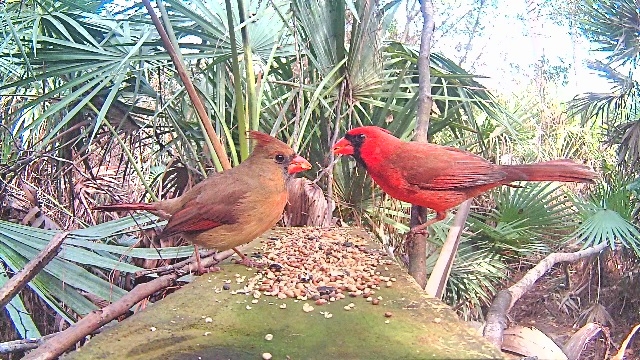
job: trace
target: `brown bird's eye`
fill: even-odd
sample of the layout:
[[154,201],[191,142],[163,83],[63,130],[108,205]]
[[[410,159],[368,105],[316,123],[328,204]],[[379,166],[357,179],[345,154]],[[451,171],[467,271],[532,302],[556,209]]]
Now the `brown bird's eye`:
[[357,137],[359,140],[364,140],[366,138],[365,134],[358,134]]
[[275,162],[279,164],[280,164],[284,163],[285,159],[285,156],[280,154],[279,154],[275,156]]

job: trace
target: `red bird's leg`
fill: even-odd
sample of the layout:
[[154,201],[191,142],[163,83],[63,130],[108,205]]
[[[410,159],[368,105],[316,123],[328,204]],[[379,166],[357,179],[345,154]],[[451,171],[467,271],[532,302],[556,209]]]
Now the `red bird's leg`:
[[409,232],[407,236],[411,237],[412,236],[419,234],[423,235],[427,233],[426,232],[425,229],[429,226],[437,222],[444,220],[446,217],[447,212],[445,211],[443,212],[436,212],[436,217],[420,225],[413,227]]
[[246,256],[236,248],[234,247],[233,249],[236,254],[242,259],[236,263],[241,264],[247,267],[254,268],[260,268],[264,266],[264,264],[254,261]]
[[211,272],[215,272],[220,270],[220,268],[214,266],[214,267],[207,268],[202,265],[200,256],[198,246],[194,244],[194,255],[196,262],[197,266],[196,270],[196,274],[201,275]]

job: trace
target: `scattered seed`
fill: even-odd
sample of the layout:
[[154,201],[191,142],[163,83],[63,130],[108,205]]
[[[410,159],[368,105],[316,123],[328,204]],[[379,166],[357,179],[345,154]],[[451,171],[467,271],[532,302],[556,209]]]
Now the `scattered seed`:
[[157,328],[155,327],[151,327],[150,330],[151,331],[153,332],[157,330]]
[[253,309],[252,308],[250,305],[246,305],[246,309],[249,310]]
[[266,360],[270,360],[272,359],[272,355],[269,353],[263,353],[262,356],[263,359]]
[[272,340],[274,336],[271,334],[266,334],[264,338],[265,340],[270,341]]
[[214,320],[210,317],[206,317],[205,320],[206,323],[212,323],[213,321]]
[[286,303],[284,303],[279,306],[281,309],[286,309],[287,307]]
[[213,333],[208,331],[204,333],[204,336],[207,336]]
[[374,305],[378,305],[380,302],[380,300],[378,299],[374,299],[370,302]]
[[230,290],[230,285],[229,283],[226,283],[223,285],[223,289],[226,290]]
[[250,302],[253,304],[256,304],[260,301],[258,299],[254,299]]
[[389,324],[390,322],[391,321],[387,319],[386,321],[385,319],[385,324]]
[[393,282],[391,281],[387,281],[386,283],[386,287],[391,287],[393,284]]
[[433,320],[435,323],[439,323],[443,320],[442,319],[438,317]]
[[351,307],[347,305],[348,306],[344,306],[343,309],[348,311],[352,309]]
[[314,309],[315,308],[307,303],[306,302],[303,306],[303,311],[307,313],[313,311]]
[[390,312],[385,312],[384,316],[388,318],[392,316],[393,314]]

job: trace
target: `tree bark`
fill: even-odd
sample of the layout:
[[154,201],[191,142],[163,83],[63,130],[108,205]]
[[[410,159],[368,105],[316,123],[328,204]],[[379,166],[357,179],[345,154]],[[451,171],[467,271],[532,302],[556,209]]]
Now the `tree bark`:
[[[433,16],[434,12],[432,0],[421,0],[421,11],[423,19],[423,26],[421,39],[420,52],[418,57],[419,89],[417,115],[414,138],[413,141],[424,142],[428,142],[428,131],[430,119],[430,112],[433,104],[433,100],[431,95],[430,66],[429,58],[434,28],[434,21]],[[409,260],[409,272],[423,289],[426,285],[427,281],[426,258],[426,235],[417,235],[407,237],[407,248]],[[412,215],[410,225],[412,228],[418,225],[425,220],[425,211],[419,207],[414,205],[411,210]]]

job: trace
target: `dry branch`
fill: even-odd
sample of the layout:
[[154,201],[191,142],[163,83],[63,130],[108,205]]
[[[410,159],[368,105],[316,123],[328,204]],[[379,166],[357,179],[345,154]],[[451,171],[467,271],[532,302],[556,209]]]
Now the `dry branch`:
[[[32,338],[26,339],[16,340],[0,343],[0,354],[6,354],[10,353],[23,352],[34,349],[43,344],[47,340],[56,336],[60,333],[58,332],[50,334],[37,338]],[[107,328],[106,326],[97,330],[90,334],[92,335],[97,334]]]
[[27,284],[34,277],[55,257],[69,232],[63,232],[55,235],[43,250],[22,269],[12,277],[9,280],[0,290],[0,309],[5,307],[17,293],[19,293]]
[[167,33],[151,5],[149,0],[142,1],[150,16],[161,38],[165,48],[173,62],[177,72],[185,88],[202,124],[205,129],[207,134],[210,139],[216,154],[224,170],[230,169],[231,165],[227,156],[226,152],[214,130],[205,108],[200,98],[181,61],[176,49],[175,50]]
[[490,308],[490,314],[487,315],[487,322],[483,336],[500,349],[502,345],[507,313],[522,296],[533,287],[534,283],[556,264],[560,262],[573,262],[599,253],[606,248],[609,244],[603,243],[596,246],[587,248],[573,253],[552,253],[545,258],[533,268],[526,273],[519,281],[507,289],[500,291],[494,299]]
[[448,279],[456,256],[460,241],[460,238],[470,210],[471,200],[469,199],[462,203],[457,210],[453,225],[450,228],[433,270],[427,282],[425,290],[428,294],[437,298],[442,299],[446,285]]
[[55,359],[85,337],[112,320],[125,313],[140,301],[156,292],[173,285],[177,278],[177,274],[170,274],[158,278],[149,282],[137,286],[127,294],[117,301],[106,307],[92,312],[67,329],[61,332],[56,336],[48,340],[41,346],[34,350],[22,359],[27,360],[36,360]]
[[[190,258],[174,264],[158,267],[157,268],[141,270],[134,273],[134,277],[136,278],[153,274],[163,274],[171,272],[175,272],[180,275],[190,273],[194,273],[198,271],[195,261],[195,257],[190,257]],[[208,268],[218,264],[224,260],[234,255],[235,251],[232,249],[231,249],[220,252],[214,251],[210,251],[201,256],[201,266],[204,268]]]

